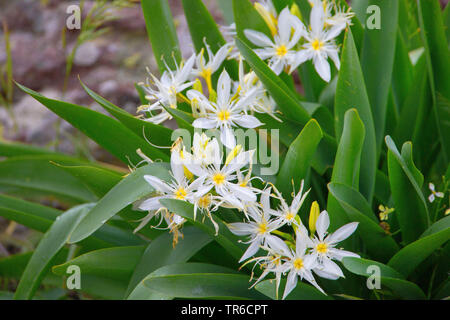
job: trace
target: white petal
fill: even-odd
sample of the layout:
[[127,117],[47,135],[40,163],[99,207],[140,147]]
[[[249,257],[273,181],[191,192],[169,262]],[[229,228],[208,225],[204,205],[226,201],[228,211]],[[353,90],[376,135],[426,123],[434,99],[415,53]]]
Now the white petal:
[[283,296],[283,300],[287,297],[292,290],[296,287],[298,279],[298,277],[295,271],[293,270],[291,270],[288,275],[286,284]]
[[240,236],[244,236],[253,234],[254,230],[254,226],[251,226],[253,225],[246,223],[238,222],[236,223],[229,223],[228,226],[229,230],[234,234]]
[[330,222],[328,213],[324,210],[325,211],[322,211],[318,218],[316,222],[316,229],[320,240],[324,240],[323,239],[328,229]]
[[429,195],[428,199],[431,204],[435,199],[435,196],[433,192],[431,195],[430,193],[430,197]]
[[182,162],[180,155],[178,151],[173,151],[171,155],[171,159],[170,160],[171,164],[171,168],[173,175],[178,183],[181,183],[184,179],[184,170]]
[[217,121],[215,120],[210,119],[206,118],[200,118],[193,121],[192,126],[196,128],[211,129],[216,128],[217,126]]
[[324,81],[329,82],[331,78],[331,74],[330,67],[328,62],[323,56],[319,54],[320,55],[315,55],[313,61],[315,68],[319,75]]
[[312,9],[311,8],[310,18],[310,22],[311,28],[313,33],[317,34],[322,32],[324,25],[324,15],[325,13],[322,5],[314,5]]
[[231,128],[226,126],[221,128],[221,132],[220,137],[221,141],[227,148],[232,149],[236,146],[236,142],[235,137]]
[[244,128],[255,128],[260,126],[263,125],[257,118],[251,115],[240,115],[233,119],[233,120],[235,123]]
[[256,254],[260,247],[260,241],[255,239],[248,248],[243,255],[239,261],[239,263],[251,257]]
[[247,29],[243,31],[245,32],[244,33],[248,40],[249,40],[254,44],[260,47],[271,47],[274,45],[270,39],[263,33],[256,31],[248,29]]
[[231,79],[225,69],[221,74],[218,81],[217,88],[217,102],[218,106],[227,106],[229,102],[230,98]]
[[164,182],[158,178],[154,176],[148,175],[144,175],[144,179],[156,190],[165,193],[172,193],[173,190]]
[[256,200],[257,199],[255,194],[248,188],[242,187],[232,183],[231,183],[228,185],[229,187],[236,197],[243,201],[250,202],[255,202]]
[[349,237],[356,229],[358,226],[358,222],[352,222],[341,227],[328,237],[328,242],[331,243],[337,243],[342,241]]
[[156,210],[163,206],[160,204],[159,200],[163,198],[164,197],[154,197],[144,201],[139,205],[139,209],[145,211]]
[[289,40],[291,33],[291,23],[290,18],[291,14],[288,7],[285,7],[281,12],[278,18],[278,33],[280,37],[281,43],[286,44]]
[[330,257],[337,260],[340,261],[345,257],[354,257],[358,258],[361,257],[357,254],[349,251],[333,248],[329,249],[329,251]]
[[312,54],[310,50],[309,50],[304,49],[297,52],[291,62],[290,62],[292,70],[296,68],[300,65],[306,61],[311,59],[312,58]]
[[325,258],[322,263],[323,269],[321,269],[330,274],[333,274],[340,277],[344,277],[344,275],[338,265],[331,260]]
[[429,184],[429,188],[431,191],[435,191],[435,185],[434,184],[430,182]]

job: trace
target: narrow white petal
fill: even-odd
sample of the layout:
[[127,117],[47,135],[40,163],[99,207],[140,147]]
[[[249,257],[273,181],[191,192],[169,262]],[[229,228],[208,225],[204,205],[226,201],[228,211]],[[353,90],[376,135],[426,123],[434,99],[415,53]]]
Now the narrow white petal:
[[263,33],[256,31],[248,29],[244,30],[244,33],[248,40],[249,40],[254,44],[261,47],[269,47],[273,46],[273,44],[271,40]]
[[283,296],[283,300],[287,297],[292,290],[296,287],[298,279],[296,272],[293,270],[291,270],[288,275],[286,284]]
[[208,129],[212,129],[217,127],[217,123],[216,120],[209,119],[205,118],[201,118],[194,120],[194,122],[192,124],[193,127],[198,128]]
[[358,226],[358,222],[352,222],[341,227],[328,237],[328,242],[331,243],[337,243],[342,241],[349,237],[356,229]]
[[316,229],[320,240],[324,240],[323,239],[328,229],[330,222],[328,213],[324,210],[325,211],[322,211],[318,218],[316,222]]
[[144,175],[144,179],[156,190],[165,193],[172,193],[172,188],[171,188],[164,182],[160,179],[154,176],[148,175]]
[[248,248],[243,255],[239,261],[239,263],[251,257],[256,254],[260,247],[260,240],[255,239]]
[[323,56],[319,54],[320,55],[315,55],[313,61],[315,68],[319,75],[324,81],[329,82],[331,78],[331,75],[330,66],[328,62]]
[[260,126],[263,125],[257,118],[251,115],[240,115],[234,119],[233,120],[235,123],[244,128],[255,128]]
[[233,130],[229,127],[226,126],[221,128],[221,132],[220,137],[221,141],[227,148],[232,149],[236,146],[236,142],[235,137],[233,133]]

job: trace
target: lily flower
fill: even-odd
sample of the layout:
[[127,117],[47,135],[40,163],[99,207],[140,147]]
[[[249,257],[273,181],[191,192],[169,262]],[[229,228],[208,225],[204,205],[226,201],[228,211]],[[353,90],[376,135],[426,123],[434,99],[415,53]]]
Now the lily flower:
[[294,198],[289,206],[277,188],[273,188],[280,202],[279,208],[275,212],[274,210],[274,215],[278,217],[279,220],[283,222],[283,224],[287,224],[289,225],[294,224],[297,228],[300,224],[296,220],[297,214],[300,209],[310,190],[303,193],[304,181],[302,180],[300,188],[297,194],[294,193]]
[[253,43],[260,48],[254,50],[257,55],[263,60],[269,59],[269,67],[278,75],[286,68],[290,66],[291,62],[295,57],[296,51],[293,49],[300,39],[305,33],[305,28],[301,21],[295,16],[291,14],[288,8],[285,8],[279,15],[277,23],[277,33],[274,37],[274,41],[273,41],[263,33],[248,29],[244,31],[245,36]]
[[307,41],[303,46],[301,50],[297,52],[293,60],[293,64],[291,70],[293,70],[305,61],[312,60],[315,68],[319,75],[324,81],[329,82],[331,79],[331,75],[330,66],[327,60],[329,56],[338,70],[340,67],[340,62],[338,54],[338,48],[333,39],[337,37],[341,33],[342,29],[341,25],[335,25],[328,29],[325,28],[325,13],[323,7],[316,5],[314,5],[311,11],[310,20],[310,31],[304,34],[304,36]]
[[233,132],[232,127],[239,126],[245,128],[255,128],[263,125],[257,118],[251,115],[243,114],[244,107],[253,100],[257,92],[255,91],[246,95],[246,97],[241,99],[233,99],[231,92],[231,80],[227,72],[224,70],[219,78],[217,88],[217,102],[210,101],[201,93],[195,90],[188,91],[188,95],[189,99],[198,101],[202,104],[206,111],[204,117],[196,119],[192,124],[196,128],[210,129],[217,128],[221,130],[220,139],[223,144],[230,149],[235,148],[236,142]]
[[318,263],[314,268],[314,272],[321,277],[334,280],[344,276],[339,266],[331,260],[336,260],[340,261],[345,257],[360,257],[360,256],[352,252],[336,248],[338,243],[348,238],[356,229],[359,223],[355,222],[349,223],[337,229],[334,233],[328,234],[327,231],[330,222],[328,213],[324,210],[319,216],[316,223],[317,237],[310,239],[304,236],[304,241],[312,250],[311,256],[315,258]]

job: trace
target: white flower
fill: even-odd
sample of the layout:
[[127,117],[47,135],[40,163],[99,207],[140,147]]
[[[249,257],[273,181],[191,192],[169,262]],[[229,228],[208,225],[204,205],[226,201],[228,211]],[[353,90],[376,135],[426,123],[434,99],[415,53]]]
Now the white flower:
[[269,65],[274,72],[278,75],[286,68],[290,65],[295,56],[296,51],[292,49],[298,42],[301,36],[305,34],[305,28],[299,19],[295,16],[291,14],[288,8],[285,8],[280,14],[278,18],[277,33],[274,37],[274,42],[264,34],[260,32],[252,30],[245,30],[244,33],[249,40],[256,45],[264,48],[259,48],[254,50],[257,55],[263,60],[269,59]]
[[[176,63],[176,70],[172,71],[168,67],[159,80],[152,74],[151,74],[153,82],[155,88],[152,87],[148,81],[144,89],[147,93],[146,98],[149,102],[155,101],[150,105],[141,106],[138,110],[138,112],[150,112],[152,116],[144,120],[158,124],[172,118],[170,114],[166,111],[164,107],[171,108],[177,108],[177,97],[186,89],[190,87],[193,83],[188,81],[192,71],[195,60],[195,55],[192,55],[187,61],[179,66]],[[154,111],[159,111],[160,113],[156,115],[152,115]]]
[[302,205],[310,190],[309,190],[304,193],[303,194],[304,180],[302,180],[299,192],[295,195],[290,206],[289,206],[276,187],[274,190],[277,195],[277,197],[280,201],[280,205],[278,209],[272,213],[276,216],[285,224],[291,225],[293,222],[296,226],[300,226],[295,219]]
[[296,287],[298,280],[298,276],[301,279],[306,279],[310,283],[315,286],[318,290],[325,294],[323,290],[319,286],[314,278],[312,271],[317,265],[317,259],[313,256],[306,253],[307,247],[306,243],[304,240],[304,235],[302,231],[297,230],[296,235],[296,239],[295,250],[290,250],[286,253],[287,257],[287,261],[281,266],[278,269],[284,273],[289,272],[283,296],[284,300],[290,292]]
[[234,148],[236,143],[232,128],[237,125],[246,128],[255,128],[263,124],[254,116],[243,114],[243,109],[248,103],[254,99],[256,92],[247,94],[245,98],[241,99],[233,99],[231,92],[231,80],[227,72],[224,70],[219,78],[217,88],[217,102],[210,101],[200,92],[193,90],[187,92],[189,99],[197,101],[206,111],[205,116],[194,121],[192,125],[197,128],[210,129],[219,128],[221,132],[220,139],[223,144],[230,149]]
[[269,28],[273,37],[277,32],[277,18],[278,14],[271,0],[261,0],[261,1],[254,4],[255,8],[264,20]]
[[324,9],[320,6],[314,5],[311,11],[310,22],[310,31],[305,34],[307,42],[303,45],[303,49],[297,52],[293,61],[292,71],[294,68],[308,60],[312,60],[316,70],[320,76],[324,81],[329,82],[331,78],[330,66],[327,60],[329,56],[334,63],[337,69],[341,68],[338,53],[338,48],[333,40],[342,30],[341,25],[337,25],[333,26],[329,29],[325,29],[325,14]]
[[248,208],[248,215],[252,219],[244,223],[237,222],[228,224],[230,231],[236,235],[241,236],[250,236],[250,240],[247,243],[251,244],[249,246],[241,258],[239,262],[241,262],[253,256],[259,249],[263,245],[270,245],[270,243],[276,241],[277,237],[270,234],[281,226],[278,220],[271,219],[270,213],[265,210],[261,210],[255,206],[253,206]]
[[327,231],[330,221],[327,211],[323,210],[316,221],[316,228],[317,236],[310,240],[308,237],[304,237],[304,241],[313,249],[311,255],[317,260],[318,264],[314,269],[314,272],[321,277],[334,280],[344,276],[339,266],[331,260],[336,260],[340,261],[345,257],[361,257],[358,255],[348,251],[336,248],[336,245],[350,236],[356,229],[359,223],[355,222],[349,223],[341,227],[333,233],[327,235]]
[[444,193],[435,191],[435,187],[433,183],[430,182],[429,184],[429,188],[431,192],[430,197],[429,195],[428,199],[431,204],[435,199],[436,197],[441,198],[445,197],[444,196]]
[[206,134],[202,133],[201,136],[197,131],[194,134],[192,150],[192,154],[183,150],[183,156],[185,160],[184,163],[190,162],[202,166],[208,166],[214,162],[215,157],[219,157],[221,160],[221,152],[220,147],[218,142],[216,138],[210,139]]
[[204,186],[205,176],[201,176],[191,183],[190,184],[184,173],[184,167],[178,150],[172,152],[171,157],[171,172],[173,177],[172,182],[167,183],[155,176],[151,175],[145,175],[144,178],[160,195],[151,198],[144,201],[139,205],[139,209],[147,211],[152,211],[160,209],[162,206],[159,202],[160,199],[166,199],[164,198],[183,200],[191,202],[195,194],[197,196],[207,193],[211,189]]
[[196,66],[192,71],[191,76],[196,77],[200,77],[204,78],[208,86],[208,88],[211,92],[213,90],[212,86],[211,77],[220,67],[224,61],[227,57],[231,49],[231,45],[232,44],[228,43],[223,46],[214,54],[204,39],[205,46],[208,56],[208,62],[205,61],[203,48],[197,56],[195,62],[196,60]]

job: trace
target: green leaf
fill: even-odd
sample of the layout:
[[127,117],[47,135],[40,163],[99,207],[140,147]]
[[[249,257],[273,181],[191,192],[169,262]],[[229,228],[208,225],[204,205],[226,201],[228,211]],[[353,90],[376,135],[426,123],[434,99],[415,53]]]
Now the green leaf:
[[395,269],[407,277],[432,253],[446,243],[450,238],[450,228],[440,229],[442,228],[434,226],[430,231],[427,230],[424,236],[408,245],[396,253],[389,261],[388,265]]
[[379,154],[381,149],[382,140],[384,136],[386,119],[387,101],[392,78],[392,74],[396,45],[398,22],[398,1],[384,0],[370,0],[369,5],[377,5],[381,11],[380,23],[381,29],[376,29],[365,28],[364,39],[361,55],[361,65],[366,87],[373,116],[377,145],[377,154]]
[[377,220],[374,215],[370,206],[362,195],[354,189],[345,185],[337,183],[331,183],[327,186],[330,192],[347,214],[348,220],[359,222],[357,231],[364,243],[370,255],[378,260],[387,261],[399,250],[399,248],[394,239],[386,234],[384,230],[379,225]]
[[161,73],[166,69],[165,62],[171,70],[175,70],[175,60],[178,64],[181,59],[181,52],[179,46],[175,27],[168,0],[146,0],[141,2],[143,12],[146,24],[147,31],[152,47],[157,64]]
[[104,196],[97,204],[82,220],[77,227],[71,234],[68,243],[75,243],[84,239],[101,227],[105,222],[127,206],[144,197],[151,193],[153,189],[145,180],[143,176],[148,174],[157,176],[163,179],[169,179],[166,167],[161,164],[153,163],[137,169],[121,181]]
[[346,35],[343,48],[341,64],[337,86],[335,99],[336,137],[340,137],[343,130],[345,113],[352,108],[356,108],[365,128],[365,136],[361,158],[360,183],[359,189],[369,202],[371,202],[375,184],[376,167],[377,163],[376,158],[376,142],[374,124],[369,101],[364,83],[363,75],[360,66],[357,52],[351,31],[349,30]]
[[394,95],[395,100],[395,104],[401,109],[405,102],[406,97],[408,97],[413,80],[413,68],[406,45],[400,30],[398,30],[397,34],[397,38],[395,51],[395,55],[392,74],[392,87]]
[[409,243],[417,239],[429,225],[429,216],[425,198],[422,193],[421,188],[423,181],[423,176],[414,165],[412,157],[412,144],[407,142],[403,146],[401,155],[398,151],[392,139],[386,135],[386,142],[388,149],[388,164],[389,178],[391,189],[392,197],[394,201],[396,213],[400,226],[402,234],[402,238],[405,243]]
[[146,249],[136,267],[129,283],[126,295],[127,299],[136,300],[151,299],[155,299],[156,293],[151,291],[143,285],[142,280],[154,271],[163,266],[178,263],[186,262],[199,250],[212,241],[211,237],[197,228],[191,226],[183,227],[183,238],[173,248],[173,236],[167,232],[162,234],[151,242]]
[[289,196],[291,192],[291,187],[290,183],[292,180],[295,184],[296,190],[298,190],[301,180],[305,179],[308,171],[310,167],[311,161],[316,151],[317,147],[323,136],[320,126],[316,120],[312,118],[305,126],[289,148],[283,163],[277,177],[277,186],[284,196]]
[[54,151],[25,144],[15,142],[5,141],[0,141],[0,156],[5,157],[10,157],[30,155],[52,155],[59,154]]
[[[18,198],[0,195],[0,215],[7,219],[17,222],[32,229],[42,232],[46,232],[57,218],[62,212],[52,208],[23,200]],[[91,247],[106,247],[112,245],[116,245],[120,246],[125,245],[135,245],[142,244],[144,241],[140,238],[129,231],[112,226],[104,225],[98,231],[94,233],[93,237],[87,239],[82,243],[88,245]]]
[[14,296],[14,299],[31,299],[43,278],[50,267],[54,258],[61,249],[62,249],[66,242],[70,233],[76,226],[82,218],[89,210],[90,204],[86,204],[74,207],[63,214],[57,219],[43,237],[33,254],[22,276]]
[[80,180],[87,188],[97,196],[100,197],[104,196],[111,188],[121,181],[122,177],[120,174],[96,167],[92,166],[68,166],[58,165],[58,167],[66,171],[76,178]]
[[159,202],[170,211],[175,213],[181,216],[209,235],[236,259],[238,260],[243,256],[245,245],[239,242],[240,238],[231,233],[226,225],[216,216],[212,214],[213,219],[219,225],[219,232],[217,236],[215,234],[215,228],[211,222],[207,217],[203,223],[198,216],[196,221],[193,216],[194,210],[194,206],[191,204],[184,201],[171,199],[163,199]]
[[218,266],[198,263],[187,263],[183,264],[176,264],[163,267],[155,271],[144,280],[144,285],[152,290],[165,295],[170,295],[181,298],[209,298],[232,299],[267,299],[267,297],[253,289],[249,289],[249,277],[245,275],[236,274],[234,270]]
[[342,262],[345,268],[351,272],[366,277],[368,277],[372,275],[374,271],[369,268],[375,266],[379,268],[380,272],[380,281],[382,285],[391,289],[394,294],[406,299],[410,299],[414,300],[419,299],[426,299],[426,297],[422,290],[414,283],[404,280],[404,277],[395,270],[388,266],[375,261],[351,257],[345,257]]
[[[337,151],[331,179],[331,182],[336,183],[340,183],[354,188],[358,191],[359,185],[361,154],[365,137],[365,129],[356,109],[349,109],[345,114],[344,127]],[[328,194],[327,209],[330,216],[331,225],[331,229],[335,230],[349,221],[339,204],[332,194]]]
[[[296,286],[286,298],[286,300],[332,300],[332,297],[324,294],[314,287],[308,284],[298,281]],[[256,290],[260,292],[273,300],[277,300],[276,289],[276,280],[264,280],[255,286]],[[279,296],[282,295],[286,281],[285,279],[282,279],[280,283]]]
[[164,153],[156,148],[150,145],[143,139],[134,134],[133,132],[118,122],[102,114],[86,108],[73,104],[47,98],[32,90],[18,84],[20,88],[55,113],[81,131],[114,155],[128,165],[130,161],[137,164],[142,159],[135,153],[139,147],[145,154],[154,159],[168,160],[168,156]]
[[75,165],[80,164],[80,160],[74,160],[64,156],[60,156],[56,155],[33,155],[9,158],[0,162],[0,185],[8,186],[25,190],[32,191],[40,195],[52,195],[62,199],[77,203],[95,201],[97,197],[90,191],[76,178],[50,162],[51,161],[67,165]]
[[450,158],[450,79],[448,75],[450,74],[450,54],[445,33],[445,29],[439,2],[419,0],[417,1],[419,13],[419,17],[422,39],[424,44],[427,61],[429,77],[433,94],[434,108],[434,112],[446,163]]
[[144,246],[122,246],[102,249],[88,252],[64,263],[53,267],[52,272],[57,275],[64,276],[69,266],[76,265],[82,270],[82,275],[92,275],[119,280],[128,281],[131,277],[136,266],[144,251]]
[[[206,51],[204,43],[204,38],[214,54],[226,43],[213,18],[201,0],[183,0],[182,2],[191,37],[196,51],[198,54],[204,47]],[[238,66],[236,61],[232,60],[224,61],[224,65],[231,78],[237,79],[238,75]]]
[[[138,136],[142,137],[143,135],[153,143],[153,144],[163,146],[168,146],[172,144],[171,138],[173,130],[161,125],[154,124],[150,122],[141,120],[133,116],[124,110],[108,101],[90,89],[81,81],[81,84],[86,92],[101,106],[119,121]],[[165,149],[162,149],[164,153]]]
[[222,12],[226,23],[228,24],[232,24],[234,21],[233,9],[233,5],[232,1],[228,0],[216,0],[216,1]]
[[292,120],[304,125],[309,121],[310,117],[305,108],[301,106],[300,102],[290,88],[264,63],[253,51],[249,46],[245,44],[241,38],[237,38],[235,41],[241,53],[269,92],[284,115]]

